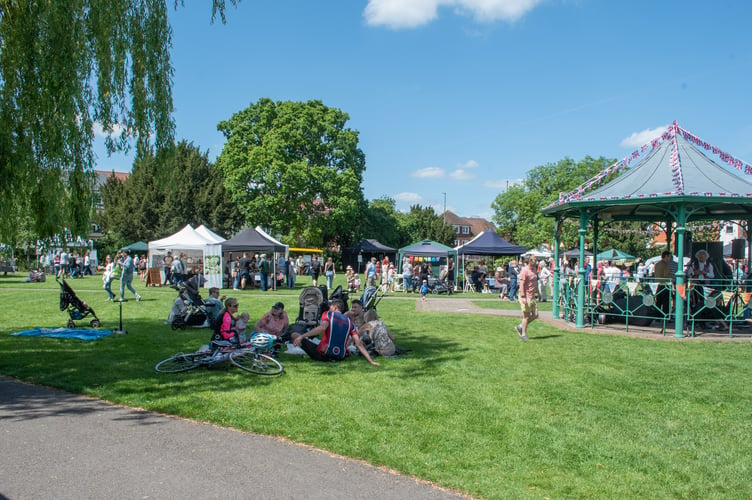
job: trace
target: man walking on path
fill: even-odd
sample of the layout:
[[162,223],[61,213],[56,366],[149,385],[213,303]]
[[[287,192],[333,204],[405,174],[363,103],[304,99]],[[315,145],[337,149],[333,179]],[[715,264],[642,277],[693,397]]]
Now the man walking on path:
[[121,265],[122,271],[120,287],[120,301],[123,302],[126,288],[132,292],[135,296],[137,301],[141,301],[141,297],[132,286],[133,275],[135,270],[135,266],[132,258],[129,254],[129,250],[122,250],[123,256],[121,259]]
[[522,322],[515,327],[516,331],[522,340],[527,340],[527,329],[530,323],[539,317],[535,297],[538,286],[537,263],[535,256],[529,256],[525,267],[523,267],[519,274],[519,300],[522,312]]

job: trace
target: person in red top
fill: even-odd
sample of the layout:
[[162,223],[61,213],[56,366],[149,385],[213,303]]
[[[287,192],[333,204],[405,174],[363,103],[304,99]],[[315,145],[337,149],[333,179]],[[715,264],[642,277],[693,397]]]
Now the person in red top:
[[[359,351],[372,365],[381,366],[370,357],[360,340],[357,330],[350,319],[344,316],[341,312],[345,305],[340,299],[335,299],[330,302],[329,311],[322,313],[320,325],[303,334],[293,333],[291,337],[294,345],[302,348],[312,359],[320,361],[340,361],[346,358],[349,354],[347,347],[350,337]],[[321,342],[317,345],[308,338],[322,334]]]
[[519,283],[519,300],[522,312],[522,322],[514,328],[522,340],[527,340],[527,329],[530,323],[538,318],[537,304],[535,299],[535,295],[538,285],[537,262],[535,256],[529,256],[525,267],[520,271],[518,279]]

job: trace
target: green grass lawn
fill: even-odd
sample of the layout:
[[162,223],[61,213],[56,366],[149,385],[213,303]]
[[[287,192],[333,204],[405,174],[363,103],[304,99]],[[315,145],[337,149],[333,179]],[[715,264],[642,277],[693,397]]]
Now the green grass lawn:
[[[57,283],[24,284],[21,277],[0,277],[0,296],[5,320],[0,328],[0,370],[2,374],[124,404],[259,433],[280,436],[410,474],[481,498],[602,498],[705,497],[750,498],[751,416],[752,345],[748,342],[664,341],[559,330],[539,321],[530,327],[531,342],[521,342],[513,330],[515,317],[415,312],[416,296],[397,295],[383,299],[377,307],[401,346],[412,352],[396,359],[377,358],[384,366],[374,368],[359,357],[339,363],[319,363],[300,356],[280,355],[287,371],[280,377],[258,377],[232,367],[164,376],[153,371],[154,363],[176,352],[194,350],[210,337],[206,329],[175,331],[164,325],[175,291],[136,285],[145,301],[123,303],[124,326],[129,333],[92,342],[8,336],[12,332],[37,326],[64,326],[69,316],[59,310]],[[280,299],[294,319],[301,285],[291,292],[223,291],[239,297],[240,307],[255,319]],[[94,308],[107,328],[117,327],[118,305],[107,302],[99,276],[70,282],[76,292]],[[517,307],[480,299],[484,307]]]

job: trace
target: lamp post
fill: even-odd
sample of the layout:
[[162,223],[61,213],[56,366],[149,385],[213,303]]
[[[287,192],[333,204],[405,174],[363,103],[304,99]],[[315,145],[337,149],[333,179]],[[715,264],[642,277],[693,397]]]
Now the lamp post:
[[442,216],[444,225],[446,225],[446,199],[447,193],[445,192],[443,192],[443,212]]

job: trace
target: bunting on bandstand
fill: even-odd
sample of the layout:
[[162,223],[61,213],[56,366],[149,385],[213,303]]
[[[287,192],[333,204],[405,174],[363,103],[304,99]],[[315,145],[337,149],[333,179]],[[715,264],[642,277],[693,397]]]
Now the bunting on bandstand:
[[[645,197],[654,198],[660,196],[672,196],[688,194],[695,196],[701,195],[714,196],[712,192],[698,193],[685,193],[682,164],[678,149],[677,138],[678,133],[687,141],[699,148],[716,155],[720,161],[747,175],[752,175],[752,165],[727,153],[720,148],[712,145],[679,126],[675,121],[669,128],[659,136],[603,170],[570,192],[560,194],[559,198],[545,208],[549,208],[575,201],[582,201],[586,199],[585,193],[599,186],[613,174],[618,173],[630,167],[631,163],[656,149],[666,141],[671,141],[670,161],[671,173],[675,191],[658,193],[640,194],[639,197]],[[739,193],[728,193],[722,192],[717,194],[723,196],[738,197]]]

